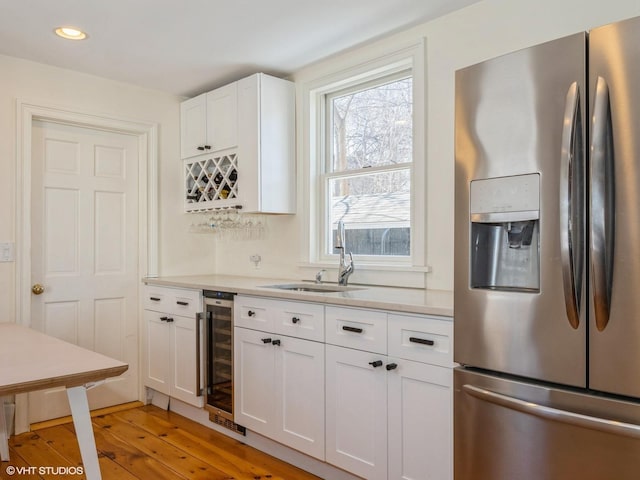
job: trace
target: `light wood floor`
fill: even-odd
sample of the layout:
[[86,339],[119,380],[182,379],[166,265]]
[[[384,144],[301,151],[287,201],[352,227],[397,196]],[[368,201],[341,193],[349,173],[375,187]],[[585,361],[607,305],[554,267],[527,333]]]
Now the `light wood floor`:
[[[151,405],[94,417],[93,423],[103,480],[165,479],[248,480],[319,480],[317,477],[172,412],[167,412]],[[40,467],[72,467],[81,465],[81,459],[72,423],[46,428],[12,437],[10,441],[11,462],[0,462],[0,479],[84,479],[81,475],[59,475],[60,469],[39,475]],[[33,475],[15,473],[11,475],[6,472],[9,465],[16,467],[32,467]]]

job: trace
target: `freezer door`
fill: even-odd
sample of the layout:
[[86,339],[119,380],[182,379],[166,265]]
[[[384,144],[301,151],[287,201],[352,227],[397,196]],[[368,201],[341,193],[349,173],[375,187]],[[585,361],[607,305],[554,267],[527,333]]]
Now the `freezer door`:
[[589,356],[590,388],[640,398],[640,296],[637,289],[640,284],[640,137],[638,128],[640,121],[640,20],[636,18],[592,30],[590,34],[589,62],[590,66],[589,82],[591,90],[591,218],[590,222],[592,282],[591,289],[595,305],[589,328],[590,352]]
[[528,480],[561,479],[600,480],[606,479],[625,480],[637,480],[640,472],[640,404],[609,400],[564,390],[557,390],[543,386],[519,382],[456,369],[454,376],[454,480]]
[[[455,155],[456,159],[455,200],[455,277],[454,282],[455,360],[462,364],[575,386],[586,387],[586,310],[585,201],[586,173],[584,124],[586,120],[586,37],[581,33],[516,52],[458,71],[456,77]],[[524,235],[512,235],[512,230],[524,232],[532,224],[528,245],[518,240]],[[533,261],[526,255],[539,257],[539,269]],[[488,184],[485,193],[470,195]],[[472,264],[481,271],[471,275]],[[482,248],[489,252],[483,257],[478,253]],[[506,269],[499,262],[509,262]]]

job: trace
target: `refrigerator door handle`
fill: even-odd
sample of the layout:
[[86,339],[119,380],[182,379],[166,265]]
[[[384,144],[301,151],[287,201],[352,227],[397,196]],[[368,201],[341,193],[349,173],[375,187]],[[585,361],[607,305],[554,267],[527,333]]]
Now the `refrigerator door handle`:
[[520,412],[532,415],[542,419],[564,423],[570,425],[589,429],[616,435],[620,435],[630,437],[636,439],[640,439],[640,426],[632,424],[590,416],[545,406],[522,400],[471,385],[465,384],[462,389],[468,394],[481,400]]
[[572,232],[577,232],[578,226],[573,224],[574,195],[580,191],[579,187],[572,182],[574,169],[579,167],[578,163],[582,159],[574,159],[576,151],[576,135],[578,127],[580,94],[577,82],[573,82],[570,86],[566,96],[563,125],[560,170],[560,238],[563,286],[567,318],[571,326],[575,329],[579,328],[580,318],[579,306],[580,302],[580,290],[577,283],[582,280],[576,276],[582,269],[576,267],[576,260],[575,255],[582,251],[582,245],[575,245],[580,238],[579,234],[573,236]]
[[596,82],[595,101],[593,112],[592,129],[590,208],[591,212],[590,235],[591,249],[590,254],[592,269],[593,295],[596,327],[598,331],[603,331],[606,327],[609,320],[613,272],[615,190],[614,179],[614,159],[609,89],[606,80],[602,77],[598,77]]

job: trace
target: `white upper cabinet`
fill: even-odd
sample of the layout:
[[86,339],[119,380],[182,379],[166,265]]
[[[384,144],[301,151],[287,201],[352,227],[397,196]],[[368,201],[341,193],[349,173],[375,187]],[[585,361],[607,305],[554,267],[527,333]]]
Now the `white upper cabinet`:
[[185,101],[181,105],[181,157],[185,159],[205,153],[216,152],[237,146],[237,83],[233,83]]
[[247,211],[270,213],[295,213],[295,154],[294,150],[295,124],[295,90],[294,83],[263,74],[256,74],[238,81],[238,137],[239,179],[244,177],[248,189],[240,193],[244,203],[243,208]]
[[237,94],[237,83],[235,82],[207,93],[206,95],[207,113],[207,143],[211,146],[211,152],[217,152],[237,146],[238,135]]
[[186,101],[181,106],[182,157],[184,161],[185,194],[185,211],[197,211],[220,208],[240,207],[243,212],[284,214],[295,213],[295,154],[294,147],[295,125],[295,88],[292,82],[259,73]]

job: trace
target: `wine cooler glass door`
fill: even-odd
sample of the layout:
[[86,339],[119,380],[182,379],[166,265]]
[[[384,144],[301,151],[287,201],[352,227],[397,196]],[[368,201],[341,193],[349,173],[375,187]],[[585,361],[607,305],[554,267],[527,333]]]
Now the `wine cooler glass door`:
[[206,299],[207,340],[207,404],[223,417],[233,420],[233,333],[233,302],[228,300]]

